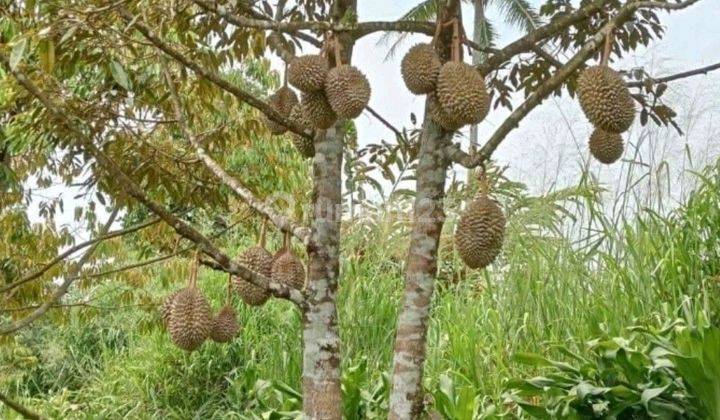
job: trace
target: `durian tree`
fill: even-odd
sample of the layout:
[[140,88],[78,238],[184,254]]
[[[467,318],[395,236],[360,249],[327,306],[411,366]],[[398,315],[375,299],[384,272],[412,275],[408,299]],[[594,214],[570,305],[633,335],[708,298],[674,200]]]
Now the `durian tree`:
[[[657,12],[672,12],[689,7],[700,0],[669,1],[619,0],[545,0],[538,11],[536,24],[517,40],[499,48],[469,40],[463,26],[460,0],[434,0],[422,4],[432,9],[425,19],[359,22],[356,0],[250,1],[180,0],[2,1],[0,10],[0,50],[3,134],[0,146],[4,175],[51,173],[68,184],[82,175],[87,191],[112,210],[107,221],[95,231],[95,238],[70,248],[84,251],[82,259],[57,267],[73,253],[55,251],[71,242],[70,232],[50,237],[35,249],[21,251],[26,258],[51,262],[34,271],[29,263],[4,276],[0,289],[5,302],[13,300],[18,290],[36,285],[29,299],[38,303],[29,313],[18,311],[10,324],[0,326],[0,335],[10,335],[41,317],[69,291],[99,242],[153,226],[164,229],[151,245],[172,248],[181,239],[197,252],[193,262],[231,275],[230,287],[249,305],[261,305],[270,298],[289,300],[303,316],[303,409],[308,418],[335,419],[341,418],[341,347],[336,300],[340,269],[341,225],[343,221],[343,163],[353,119],[366,110],[381,119],[369,106],[372,83],[352,59],[356,41],[375,32],[411,34],[427,37],[423,43],[412,47],[399,68],[410,92],[426,96],[425,114],[415,143],[417,164],[413,224],[406,264],[404,296],[396,330],[389,417],[399,419],[421,417],[424,407],[422,382],[429,314],[438,265],[438,248],[445,217],[443,207],[447,173],[452,164],[478,170],[481,181],[478,197],[468,204],[459,222],[455,245],[465,264],[479,270],[491,264],[501,250],[505,220],[500,206],[492,199],[484,168],[494,152],[530,112],[551,95],[575,95],[595,130],[589,142],[590,151],[603,163],[614,162],[622,153],[622,136],[639,112],[639,122],[675,126],[673,110],[661,101],[667,82],[717,69],[716,65],[662,78],[610,69],[612,60],[665,35]],[[276,135],[277,144],[292,144],[284,153],[297,153],[299,166],[276,176],[291,178],[307,170],[311,193],[297,197],[310,208],[305,214],[277,204],[267,191],[249,186],[254,171],[228,165],[228,149],[257,133]],[[192,279],[188,287],[169,297],[162,308],[173,341],[181,348],[194,350],[208,337],[224,343],[238,333],[233,310],[229,305],[214,317]],[[256,247],[232,256],[188,214],[201,208],[219,213],[234,211],[225,201],[228,194],[253,211],[257,221],[284,234],[284,245],[274,256],[265,249],[265,227]],[[476,150],[464,151],[456,137],[458,130],[480,122],[499,106],[513,111]],[[257,58],[277,56],[286,64],[282,86],[266,99],[253,81],[258,75]],[[146,215],[121,231],[108,231],[118,216]],[[3,184],[3,211],[22,198],[21,192]],[[292,251],[292,242],[304,246],[307,258],[304,265]],[[35,140],[24,148],[17,144],[19,138]],[[59,274],[66,280],[58,285],[49,281]],[[87,213],[88,222],[95,226],[95,212]],[[467,54],[477,57],[473,66],[466,62]]]

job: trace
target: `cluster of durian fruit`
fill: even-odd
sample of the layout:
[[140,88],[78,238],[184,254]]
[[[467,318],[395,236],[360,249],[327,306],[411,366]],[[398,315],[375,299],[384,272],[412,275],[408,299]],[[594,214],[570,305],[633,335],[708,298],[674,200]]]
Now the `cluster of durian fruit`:
[[[432,120],[448,131],[455,131],[466,125],[478,124],[487,116],[490,108],[490,100],[484,78],[480,72],[472,66],[458,59],[458,54],[453,54],[454,60],[443,63],[432,44],[422,43],[412,47],[401,62],[401,73],[407,88],[415,95],[427,95],[427,111]],[[483,168],[480,173],[480,186],[478,195],[465,208],[460,217],[455,233],[455,246],[461,259],[469,268],[482,269],[494,262],[501,250],[504,238],[506,219],[498,203],[489,196],[489,184]],[[454,45],[455,52],[459,46]]]
[[[220,343],[229,343],[238,335],[240,328],[235,309],[231,303],[231,291],[234,290],[247,305],[260,306],[269,299],[270,294],[266,287],[260,287],[238,277],[229,277],[227,302],[214,316],[209,303],[197,285],[197,258],[187,287],[174,292],[166,298],[160,309],[160,315],[167,328],[172,342],[181,349],[188,351],[196,350],[208,339]],[[258,244],[242,252],[238,259],[238,263],[272,281],[300,290],[305,286],[305,269],[301,261],[290,249],[289,236],[285,234],[283,246],[272,256],[265,246],[265,226],[263,225]]]
[[490,107],[490,99],[486,86],[484,77],[472,66],[457,58],[457,53],[454,60],[442,63],[441,59],[433,45],[426,43],[414,45],[401,61],[401,71],[403,79],[407,87],[415,95],[427,95],[427,111],[431,119],[445,129],[451,131],[457,130],[466,125],[472,125],[480,123],[488,114]]
[[627,131],[631,126],[634,120],[636,112],[633,99],[623,78],[619,73],[607,66],[607,58],[609,54],[609,46],[612,41],[612,37],[608,36],[603,60],[600,65],[589,67],[582,72],[578,78],[577,87],[578,98],[582,109],[587,118],[594,125],[594,130],[589,139],[589,148],[592,155],[600,162],[606,164],[614,163],[622,156],[624,149],[624,144],[621,134]]
[[[336,67],[331,68],[328,54],[324,53],[295,57],[290,61],[286,70],[286,82],[301,91],[301,98],[286,84],[271,96],[268,102],[270,106],[284,117],[308,131],[329,129],[340,119],[353,119],[358,117],[369,103],[371,92],[370,85],[365,75],[355,67],[347,64],[341,64],[339,48],[335,48]],[[293,133],[291,140],[303,157],[312,157],[314,153],[314,145],[311,139]],[[281,124],[266,118],[267,125],[272,134],[280,135],[289,131]]]

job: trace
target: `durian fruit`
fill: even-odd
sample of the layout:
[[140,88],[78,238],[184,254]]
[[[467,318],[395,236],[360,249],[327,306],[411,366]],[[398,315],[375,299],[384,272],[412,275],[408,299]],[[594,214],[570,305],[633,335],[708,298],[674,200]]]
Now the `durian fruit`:
[[[238,262],[249,269],[270,279],[273,260],[272,255],[262,246],[257,245],[246,250],[238,257]],[[235,288],[239,295],[246,304],[253,306],[259,306],[265,303],[270,296],[266,288],[259,287],[239,277],[234,277],[233,281]]]
[[[288,117],[293,107],[299,103],[298,97],[293,90],[286,86],[283,86],[271,96],[268,101],[269,105],[276,111],[284,117]],[[287,131],[287,127],[274,121],[267,117],[265,117],[266,124],[271,133],[277,135],[283,134]]]
[[467,207],[460,217],[455,233],[455,245],[462,260],[469,268],[484,268],[493,262],[499,254],[503,243],[506,220],[504,214],[496,202],[488,197],[486,192],[481,192]]
[[212,322],[209,335],[212,340],[219,343],[226,343],[232,341],[237,335],[240,330],[235,310],[231,305],[226,304],[212,320]]
[[606,164],[611,164],[617,161],[622,156],[624,149],[624,145],[623,140],[620,134],[607,132],[597,127],[590,136],[589,147],[592,155],[600,162]]
[[434,93],[430,93],[427,97],[427,112],[432,120],[446,130],[450,131],[454,131],[462,128],[465,124],[457,119],[454,115],[451,115],[444,111],[444,110],[438,101]]
[[370,84],[365,76],[356,67],[348,65],[341,65],[334,68],[329,71],[325,85],[325,91],[327,99],[333,110],[339,118],[348,119],[353,119],[358,117],[369,103],[371,92]]
[[304,267],[299,259],[288,249],[283,249],[275,258],[272,267],[272,279],[280,283],[299,290],[303,289],[305,281],[305,274]]
[[[295,147],[303,157],[310,158],[314,156],[315,152],[314,144],[313,140],[303,136],[301,136],[296,133],[292,133],[291,139]],[[305,109],[301,104],[297,104],[292,110],[290,114],[289,119],[310,132],[312,129],[312,125],[309,119],[305,113]]]
[[476,124],[482,121],[488,114],[490,105],[489,97],[484,78],[475,68],[464,62],[451,61],[444,64],[440,70],[437,82],[436,97],[444,112],[461,122],[465,124]]
[[625,83],[620,74],[606,66],[594,66],[586,69],[579,75],[577,87],[578,96],[581,107],[588,120],[597,128],[610,133],[621,133],[627,131],[635,119],[635,108],[633,100]]
[[334,125],[337,120],[337,115],[329,103],[324,92],[322,91],[316,91],[318,92],[307,93],[302,96],[302,104],[304,108],[304,112],[313,127],[319,129],[328,129]]
[[160,308],[160,315],[162,320],[164,324],[168,324],[167,323],[169,319],[172,307],[173,302],[176,296],[180,293],[181,290],[177,290],[173,292],[165,298]]
[[297,57],[291,60],[288,66],[287,73],[288,82],[298,89],[306,93],[316,92],[324,89],[325,83],[329,69],[329,65],[327,59],[319,55],[307,55]]
[[206,299],[195,285],[191,283],[191,286],[181,290],[177,295],[173,301],[168,322],[168,329],[172,340],[175,345],[184,350],[191,351],[196,349],[205,341],[209,334],[211,325],[212,316],[210,306]]
[[407,87],[412,93],[417,95],[428,94],[434,92],[442,63],[437,53],[431,44],[421,43],[412,47],[401,61],[401,71],[403,79]]
[[[273,256],[265,249],[267,220],[263,220],[259,237],[258,244],[241,253],[238,259],[238,263],[268,279],[271,278],[271,272],[273,261]],[[239,277],[234,277],[233,282],[235,289],[246,304],[253,306],[259,306],[265,303],[270,296],[266,288],[260,287],[245,280]]]
[[300,290],[304,289],[305,277],[305,271],[302,263],[292,252],[289,245],[289,236],[286,232],[283,247],[275,254],[272,266],[272,272],[271,276],[272,280],[281,284]]

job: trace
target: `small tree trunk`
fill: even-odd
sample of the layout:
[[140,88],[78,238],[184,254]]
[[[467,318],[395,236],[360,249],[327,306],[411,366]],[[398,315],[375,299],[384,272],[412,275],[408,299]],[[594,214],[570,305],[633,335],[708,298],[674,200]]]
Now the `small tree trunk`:
[[303,412],[310,419],[341,419],[340,358],[340,341],[337,324],[336,298],[339,270],[339,253],[341,210],[341,188],[342,134],[339,123],[336,128],[319,133],[315,141],[316,153],[313,166],[313,206],[312,239],[308,251],[309,262],[308,267],[307,305],[303,315],[303,340],[304,344],[303,363]]
[[[474,0],[473,42],[481,46],[486,46],[487,42],[482,35],[483,27],[486,23],[485,13],[484,0]],[[469,153],[473,153],[477,150],[479,133],[477,124],[471,126],[469,137]],[[472,64],[476,66],[480,64],[484,57],[484,53],[477,51],[473,51],[472,56]],[[469,183],[473,176],[473,171],[468,169],[467,178],[467,182]]]
[[443,209],[444,190],[448,162],[443,150],[451,138],[451,134],[445,133],[427,117],[427,108],[421,142],[417,172],[417,194],[414,206],[414,221],[408,257],[403,306],[398,322],[394,352],[393,386],[390,401],[390,419],[413,419],[419,417],[423,409],[423,393],[422,384],[423,368],[426,352],[426,337],[431,301],[437,269],[437,260],[439,241],[445,217]]

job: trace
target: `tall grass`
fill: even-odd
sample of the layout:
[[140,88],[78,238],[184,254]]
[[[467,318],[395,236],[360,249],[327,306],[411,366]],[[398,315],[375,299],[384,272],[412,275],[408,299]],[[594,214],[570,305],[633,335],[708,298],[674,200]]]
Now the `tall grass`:
[[[531,374],[528,367],[511,362],[511,356],[518,351],[546,353],[551,344],[582,343],[599,334],[620,334],[631,324],[660,325],[663,321],[705,310],[717,325],[720,266],[720,162],[695,175],[700,185],[687,202],[665,214],[645,208],[632,217],[618,217],[606,209],[602,190],[587,176],[578,186],[535,197],[528,196],[522,186],[495,175],[495,191],[507,212],[509,221],[505,248],[500,260],[486,271],[466,273],[452,251],[452,235],[460,201],[471,193],[459,189],[449,198],[448,219],[442,241],[440,279],[433,306],[425,379],[429,390],[437,388],[441,377],[447,376],[479,396],[484,404],[499,404],[506,380]],[[114,310],[93,318],[83,315],[83,309],[70,310],[67,324],[58,328],[48,322],[28,330],[0,350],[0,383],[16,398],[53,418],[247,418],[273,407],[280,409],[291,407],[282,398],[264,393],[263,379],[300,387],[301,363],[300,314],[288,303],[273,301],[256,310],[235,301],[243,331],[232,345],[205,344],[200,351],[186,354],[172,347],[153,310]],[[371,388],[391,366],[394,329],[400,300],[409,221],[388,210],[378,207],[345,224],[339,305],[344,367],[363,365],[353,375],[361,388]],[[156,302],[178,284],[167,288],[166,281],[182,274],[174,264],[147,270],[146,275],[156,278],[145,287]],[[224,297],[226,277],[203,269],[200,283],[217,308]],[[117,296],[109,293],[101,303],[112,306]],[[233,246],[245,247],[244,238]]]

